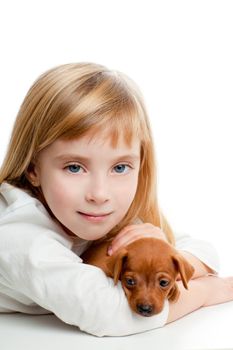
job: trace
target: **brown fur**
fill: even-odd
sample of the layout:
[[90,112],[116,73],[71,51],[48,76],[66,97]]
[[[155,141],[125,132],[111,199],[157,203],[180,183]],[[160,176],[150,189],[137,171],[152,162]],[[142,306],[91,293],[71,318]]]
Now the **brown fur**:
[[[179,274],[185,288],[188,289],[187,283],[191,278],[194,272],[194,268],[185,259],[173,246],[160,239],[152,238],[143,238],[135,241],[110,256],[106,253],[110,242],[105,241],[92,245],[81,257],[84,262],[101,268],[108,276],[113,278],[115,285],[120,279],[130,306],[132,310],[143,316],[150,316],[160,313],[164,306],[165,299],[175,302],[178,298],[180,293],[176,281]],[[165,284],[169,282],[167,286],[161,286],[161,284]]]

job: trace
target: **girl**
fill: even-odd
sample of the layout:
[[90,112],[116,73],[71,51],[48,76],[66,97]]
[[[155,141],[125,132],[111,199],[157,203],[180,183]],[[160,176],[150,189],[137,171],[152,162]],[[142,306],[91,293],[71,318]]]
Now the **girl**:
[[79,256],[93,241],[108,235],[115,236],[109,254],[132,241],[145,236],[172,241],[173,233],[160,211],[156,191],[156,173],[151,133],[148,119],[141,95],[133,82],[121,73],[109,70],[98,64],[84,63],[62,65],[43,74],[31,87],[21,107],[15,124],[7,153],[0,174],[0,311],[39,314],[54,313],[65,322],[77,326],[82,330],[98,336],[109,335],[114,336],[125,335],[160,327],[200,307],[233,300],[233,278],[217,278],[218,264],[215,250],[206,242],[192,239],[185,235],[175,235],[176,248],[194,265],[195,273],[187,292],[180,284],[181,296],[176,304],[167,303],[161,314],[149,318],[139,317],[130,310],[120,283],[115,288],[112,281],[98,268],[84,264]]

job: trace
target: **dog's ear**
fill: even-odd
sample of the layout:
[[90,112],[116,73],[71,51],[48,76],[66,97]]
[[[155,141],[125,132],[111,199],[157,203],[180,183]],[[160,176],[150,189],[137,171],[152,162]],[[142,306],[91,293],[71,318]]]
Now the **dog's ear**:
[[181,279],[185,288],[188,289],[188,285],[187,284],[189,280],[190,280],[194,273],[194,269],[192,265],[180,254],[176,254],[173,258],[173,261],[178,272],[180,273]]
[[124,262],[126,261],[128,252],[127,251],[124,247],[123,249],[109,257],[108,262],[107,260],[108,275],[114,279],[114,284],[118,284],[117,283],[120,278],[120,277]]
[[168,300],[173,301],[171,302],[176,302],[178,300],[180,293],[177,283],[176,282],[169,292],[168,296]]

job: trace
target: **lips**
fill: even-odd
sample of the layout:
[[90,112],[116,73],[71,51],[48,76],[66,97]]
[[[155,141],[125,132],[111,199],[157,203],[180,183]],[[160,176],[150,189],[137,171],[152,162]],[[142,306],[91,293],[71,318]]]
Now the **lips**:
[[106,213],[90,213],[78,212],[78,213],[82,219],[83,218],[86,222],[87,221],[91,223],[95,223],[93,224],[100,223],[105,222],[105,221],[112,212]]
[[78,212],[80,214],[92,217],[99,217],[106,216],[110,214],[111,214],[111,212],[107,213],[92,213]]

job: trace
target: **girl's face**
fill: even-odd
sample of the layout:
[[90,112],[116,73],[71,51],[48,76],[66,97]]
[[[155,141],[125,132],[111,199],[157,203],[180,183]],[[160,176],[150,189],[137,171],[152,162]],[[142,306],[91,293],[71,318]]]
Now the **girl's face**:
[[104,139],[103,135],[99,135],[92,139],[88,135],[74,140],[63,140],[59,139],[49,146],[40,152],[33,171],[30,175],[41,187],[45,199],[49,207],[55,216],[66,228],[79,237],[88,240],[95,240],[100,238],[107,234],[111,229],[121,221],[127,212],[134,198],[137,188],[140,163],[140,141],[134,140],[129,148],[122,138],[120,138],[117,147],[113,148],[109,139]]

